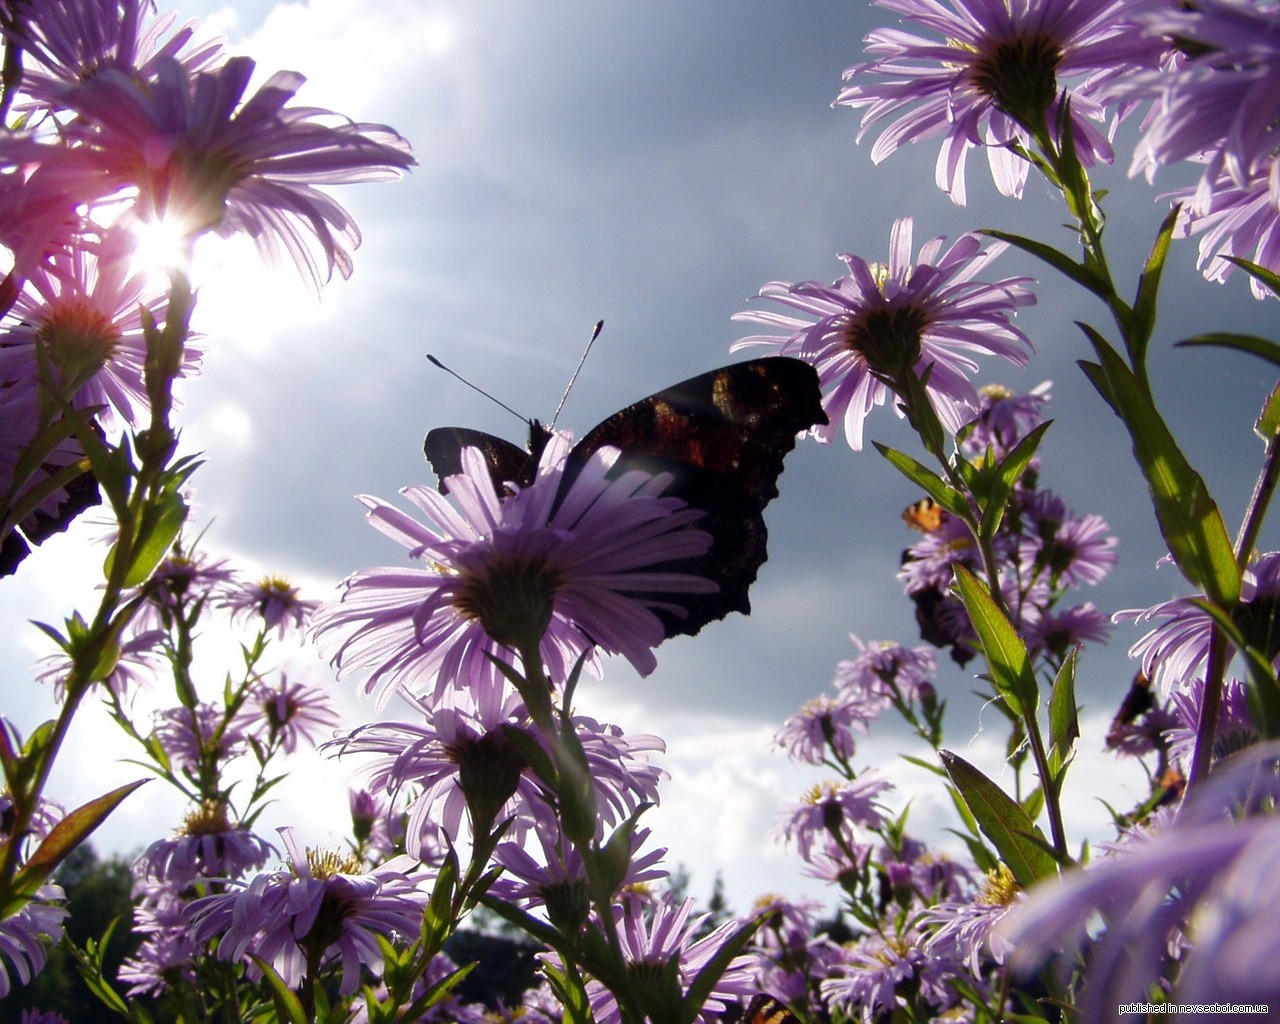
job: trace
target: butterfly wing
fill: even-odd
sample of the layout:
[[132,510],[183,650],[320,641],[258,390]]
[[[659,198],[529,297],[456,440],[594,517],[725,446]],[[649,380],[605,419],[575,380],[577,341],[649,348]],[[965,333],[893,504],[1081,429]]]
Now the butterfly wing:
[[740,1020],[740,1024],[799,1024],[799,1019],[795,1013],[777,999],[765,993],[755,995],[745,1009]]
[[462,472],[461,451],[468,447],[479,449],[487,465],[496,491],[500,494],[509,482],[522,480],[528,472],[532,458],[529,452],[502,438],[480,431],[467,428],[444,427],[431,430],[426,436],[424,448],[427,459],[438,479],[441,492],[447,494],[446,479]]
[[787,357],[767,357],[717,369],[674,385],[614,414],[587,433],[572,451],[565,486],[573,479],[573,462],[580,466],[595,450],[610,444],[622,451],[613,473],[634,469],[671,473],[675,480],[667,491],[706,513],[696,526],[713,534],[713,545],[705,555],[672,563],[663,567],[709,577],[720,586],[718,594],[677,596],[673,601],[685,614],[657,610],[668,636],[696,634],[702,626],[735,611],[750,613],[748,591],[767,555],[767,532],[761,512],[776,495],[785,456],[794,448],[799,433],[826,421],[817,374],[809,364]]

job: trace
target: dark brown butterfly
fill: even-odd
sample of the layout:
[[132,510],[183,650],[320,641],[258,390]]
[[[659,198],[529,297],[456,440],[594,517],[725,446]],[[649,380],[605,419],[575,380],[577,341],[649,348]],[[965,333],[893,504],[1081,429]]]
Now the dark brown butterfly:
[[[589,457],[603,446],[615,446],[622,452],[612,471],[614,475],[633,469],[672,473],[673,483],[666,491],[705,513],[695,525],[713,535],[712,548],[703,556],[671,563],[661,568],[703,575],[720,585],[718,594],[675,596],[686,616],[658,609],[667,636],[696,634],[702,626],[735,611],[749,613],[748,591],[767,555],[763,509],[777,494],[777,480],[800,432],[826,422],[816,370],[802,361],[786,357],[769,357],[722,367],[674,385],[617,412],[586,433],[571,450],[561,486],[563,495]],[[512,483],[525,487],[535,478],[538,460],[551,434],[535,420],[530,425],[529,450],[492,435],[463,427],[432,429],[425,441],[426,456],[446,491],[445,478],[461,472],[461,451],[468,446],[481,450],[496,488]]]
[[740,1024],[799,1024],[799,1019],[795,1013],[784,1004],[772,996],[762,993],[752,998],[740,1019]]

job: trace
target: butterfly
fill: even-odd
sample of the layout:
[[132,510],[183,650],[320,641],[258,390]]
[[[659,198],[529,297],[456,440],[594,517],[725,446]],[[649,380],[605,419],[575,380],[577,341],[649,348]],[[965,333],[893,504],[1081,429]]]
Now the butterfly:
[[739,1024],[799,1024],[799,1019],[795,1013],[774,997],[761,993],[753,997],[740,1018]]
[[[655,608],[667,636],[696,634],[706,624],[735,611],[750,613],[748,591],[766,557],[767,530],[761,512],[778,493],[777,480],[800,432],[826,422],[816,370],[808,364],[794,358],[774,356],[726,366],[683,381],[622,409],[587,432],[571,449],[561,486],[562,496],[591,455],[604,446],[615,446],[621,453],[610,473],[615,476],[631,469],[670,473],[674,479],[667,491],[705,514],[695,525],[713,535],[712,545],[706,555],[665,564],[660,568],[705,576],[720,585],[718,593],[670,597],[683,613]],[[462,471],[461,451],[469,446],[480,450],[496,490],[531,484],[550,432],[536,421],[530,422],[528,450],[499,437],[468,428],[446,427],[429,431],[424,446],[427,459],[447,493],[447,478]]]
[[946,520],[949,514],[933,498],[926,497],[909,506],[902,512],[902,519],[911,528],[921,533],[926,534],[937,532]]

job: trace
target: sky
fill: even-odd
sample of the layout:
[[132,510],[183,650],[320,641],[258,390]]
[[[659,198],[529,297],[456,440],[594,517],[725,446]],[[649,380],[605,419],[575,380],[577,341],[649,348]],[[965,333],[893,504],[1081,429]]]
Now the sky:
[[[430,352],[531,419],[550,417],[596,320],[606,326],[569,397],[559,424],[582,433],[613,411],[684,378],[735,360],[728,347],[749,328],[729,321],[768,280],[835,279],[841,251],[883,260],[894,218],[914,217],[916,242],[987,226],[1027,233],[1070,248],[1062,210],[1034,177],[1021,202],[999,197],[980,158],[970,161],[968,207],[957,207],[932,184],[936,142],[905,149],[874,167],[852,111],[830,107],[866,33],[894,17],[856,0],[587,4],[545,0],[319,0],[297,3],[187,1],[178,9],[259,62],[260,78],[282,67],[308,76],[298,101],[393,126],[413,144],[418,165],[405,180],[337,189],[364,232],[353,276],[311,296],[289,268],[265,271],[248,252],[226,250],[201,285],[195,325],[205,334],[204,374],[179,389],[185,450],[203,452],[194,515],[206,549],[257,572],[283,573],[320,598],[357,567],[401,563],[402,550],[363,523],[358,492],[393,499],[400,486],[434,481],[421,455],[424,434],[437,425],[471,426],[522,440],[522,424],[428,364]],[[704,898],[718,872],[738,910],[766,891],[833,899],[772,836],[781,812],[822,774],[792,767],[770,741],[783,719],[830,685],[836,663],[855,654],[849,635],[916,644],[911,605],[893,576],[910,535],[899,513],[921,495],[873,451],[805,442],[790,456],[768,519],[769,557],[751,594],[753,610],[661,646],[655,673],[643,680],[617,659],[579,691],[584,711],[666,740],[669,783],[647,821]],[[1039,305],[1019,316],[1036,349],[1026,370],[987,362],[982,379],[1024,390],[1051,379],[1055,422],[1043,447],[1043,479],[1078,513],[1101,513],[1120,537],[1118,571],[1084,595],[1105,611],[1146,606],[1187,591],[1175,569],[1155,566],[1162,550],[1124,433],[1074,363],[1090,355],[1076,320],[1107,326],[1102,306],[1012,251],[994,270],[1039,277]],[[1194,242],[1175,245],[1155,344],[1155,390],[1186,451],[1219,498],[1232,533],[1248,498],[1261,449],[1250,427],[1273,381],[1245,356],[1170,348],[1175,340],[1210,328],[1274,334],[1276,304],[1254,302],[1242,277],[1209,285],[1196,272]],[[0,591],[9,640],[0,656],[12,715],[25,730],[52,713],[49,697],[29,681],[30,663],[49,649],[26,619],[57,620],[89,604],[100,554],[85,523],[37,552]],[[1102,735],[1134,672],[1124,650],[1141,634],[1126,624],[1080,663],[1086,732],[1066,800],[1075,841],[1107,837],[1105,800],[1122,808],[1143,795],[1141,776],[1102,752]],[[1132,136],[1122,129],[1117,163],[1094,180],[1107,189],[1113,264],[1131,282],[1165,209],[1157,194],[1191,179],[1163,171],[1154,188],[1125,176]],[[296,824],[311,845],[336,844],[346,826],[345,781],[353,766],[315,758],[293,772],[265,821]],[[87,708],[53,783],[53,795],[72,805],[140,774],[99,708]],[[887,719],[861,744],[855,762],[890,773],[915,830],[944,841],[950,807],[930,776],[902,760],[903,731]],[[964,672],[944,663],[938,689],[950,702],[948,745],[1005,783],[999,715],[970,696],[976,663]],[[182,806],[153,783],[102,827],[98,844],[125,852],[177,825]],[[374,708],[305,651],[295,652],[296,671],[332,690],[350,725],[375,718]],[[867,437],[911,451],[911,434],[888,408],[869,418]]]

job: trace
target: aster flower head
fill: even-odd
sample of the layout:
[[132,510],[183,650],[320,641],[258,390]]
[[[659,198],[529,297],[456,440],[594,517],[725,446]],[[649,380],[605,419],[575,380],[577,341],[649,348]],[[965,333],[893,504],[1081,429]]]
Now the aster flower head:
[[278,742],[285,753],[294,753],[300,740],[316,745],[321,736],[330,736],[341,720],[329,695],[322,690],[290,679],[282,672],[278,684],[263,682],[255,686],[244,709],[254,717],[246,723],[246,728],[256,732],[269,744]]
[[981,891],[971,901],[939,903],[928,909],[920,920],[923,926],[936,925],[925,946],[927,953],[940,952],[951,960],[965,962],[973,976],[979,976],[981,960],[988,956],[999,964],[1003,964],[1011,950],[1006,940],[996,931],[998,924],[1024,899],[1024,893],[1005,864],[1000,863],[987,874]]
[[[156,629],[145,629],[135,633],[121,644],[117,661],[109,674],[99,682],[123,704],[138,688],[148,684],[155,679],[163,664],[164,631]],[[58,651],[41,659],[36,665],[34,676],[40,682],[53,684],[56,698],[60,701],[65,697],[64,684],[74,664],[65,652]]]
[[[997,926],[999,937],[1011,946],[1010,965],[1018,974],[1028,974],[1052,956],[1066,970],[1085,946],[1090,945],[1083,990],[1076,1007],[1081,1020],[1107,1019],[1117,1005],[1146,999],[1156,984],[1173,983],[1167,990],[1170,1003],[1277,1003],[1280,999],[1280,977],[1272,954],[1280,940],[1280,821],[1272,811],[1280,791],[1276,743],[1261,744],[1217,766],[1204,782],[1189,793],[1172,824],[1143,841],[1130,844],[1031,891],[1024,905]],[[1176,977],[1167,977],[1170,948],[1181,950]]]
[[[323,964],[335,960],[342,962],[341,994],[350,995],[360,985],[363,968],[380,971],[383,961],[377,938],[412,938],[418,935],[427,894],[419,889],[411,873],[418,864],[409,857],[398,857],[366,873],[352,858],[303,848],[292,828],[279,829],[288,854],[287,866],[277,871],[259,875],[249,883],[192,901],[189,910],[196,942],[204,943],[218,937],[217,955],[224,960],[239,961],[251,953],[270,964],[293,989],[302,982],[310,958]],[[247,969],[252,978],[258,975],[252,964]]]
[[[1209,615],[1186,598],[1176,598],[1144,609],[1129,609],[1116,612],[1112,621],[1146,623],[1156,619],[1159,623],[1129,648],[1129,657],[1141,659],[1141,670],[1167,693],[1178,687],[1189,686],[1203,673],[1207,659],[1212,622]],[[1242,573],[1241,603],[1232,614],[1236,624],[1252,646],[1270,655],[1273,664],[1280,665],[1280,650],[1276,649],[1276,620],[1280,612],[1280,551],[1259,555]]]
[[670,477],[629,471],[612,480],[608,473],[619,452],[612,448],[600,448],[577,472],[561,496],[570,444],[558,434],[545,447],[534,482],[511,495],[500,495],[479,452],[473,448],[462,451],[463,472],[445,481],[455,504],[423,485],[403,490],[425,519],[423,523],[375,498],[363,498],[372,524],[428,563],[425,569],[367,569],[348,578],[342,598],[317,612],[316,627],[323,652],[333,657],[342,676],[357,668],[368,672],[364,692],[379,692],[382,704],[394,686],[418,693],[433,678],[437,700],[456,687],[504,687],[505,679],[490,659],[517,663],[512,649],[536,648],[551,679],[563,681],[579,658],[595,648],[624,655],[642,675],[657,667],[653,650],[666,636],[655,610],[682,612],[666,596],[714,592],[714,582],[682,572],[663,571],[662,564],[703,554],[712,543],[709,533],[688,527],[703,513],[661,493]]
[[64,920],[70,912],[60,904],[65,898],[62,888],[52,883],[40,887],[34,898],[15,913],[0,921],[0,998],[7,996],[13,987],[13,976],[22,986],[27,984],[45,967],[49,946],[61,939]]
[[840,960],[820,983],[819,989],[825,1003],[840,1010],[850,1019],[859,1019],[866,1024],[888,1017],[900,1006],[906,1005],[906,996],[899,994],[899,988],[916,993],[919,999],[939,1010],[946,1008],[955,998],[946,981],[958,973],[958,962],[945,958],[940,952],[925,952],[926,935],[914,923],[902,931],[891,930],[883,934],[873,932],[843,949]]
[[[733,919],[701,938],[697,938],[708,915],[692,916],[694,901],[690,898],[678,904],[667,895],[652,901],[628,895],[612,909],[621,950],[634,993],[642,1000],[653,1000],[653,1007],[670,1007],[672,997],[682,998],[698,973],[744,923]],[[707,1024],[724,1014],[728,1001],[749,998],[754,989],[749,970],[752,958],[743,956],[735,958],[708,995],[695,1020]],[[590,981],[587,986],[593,1018],[601,1024],[619,1024],[621,1017],[614,995],[597,981]],[[640,1007],[647,1017],[657,1016],[647,1006]],[[676,989],[673,993],[668,987],[674,979]]]
[[1044,421],[1044,409],[1050,400],[1051,381],[1045,381],[1025,393],[1016,393],[1002,385],[987,384],[978,388],[979,407],[973,419],[966,425],[960,441],[960,450],[967,459],[981,458],[989,448],[997,460],[1003,458],[1033,429]]
[[174,11],[156,15],[154,0],[66,0],[56,3],[14,5],[20,15],[14,19],[8,38],[24,50],[22,88],[27,97],[42,105],[54,105],[69,88],[109,68],[145,83],[154,78],[157,60],[176,59],[191,72],[209,66],[222,56],[222,43],[215,39],[195,41],[197,22],[190,21],[171,32],[177,16]]
[[778,832],[789,842],[794,842],[802,859],[808,860],[817,842],[829,835],[848,841],[853,839],[855,826],[878,831],[887,821],[878,797],[893,788],[892,784],[873,769],[863,772],[857,779],[833,781],[816,784],[788,813]]
[[[54,251],[29,273],[10,310],[11,327],[0,350],[0,380],[12,387],[26,379],[46,381],[62,399],[81,409],[99,409],[98,420],[109,429],[118,424],[143,425],[149,404],[143,372],[147,356],[143,317],[163,321],[160,309],[165,296],[145,274],[130,271],[134,243],[125,230],[115,229],[99,242],[81,242],[73,247]],[[200,365],[200,349],[186,344],[177,373],[181,378],[195,375]]]
[[204,801],[187,815],[177,835],[155,841],[141,854],[135,864],[135,873],[181,890],[197,879],[234,878],[263,866],[273,851],[271,845],[241,825],[232,825],[228,818],[227,805],[221,801]]
[[1206,164],[1197,195],[1197,205],[1202,206],[1220,173],[1239,186],[1270,165],[1275,154],[1274,131],[1280,117],[1280,7],[1272,0],[1199,0],[1194,4],[1154,4],[1139,17],[1151,37],[1169,41],[1174,54],[1163,71],[1116,80],[1113,91],[1116,95],[1156,99],[1134,153],[1130,174],[1144,173],[1150,182],[1159,166],[1190,159]]
[[94,158],[88,173],[114,183],[118,189],[138,189],[142,221],[170,219],[192,234],[211,229],[224,236],[245,232],[269,258],[286,251],[307,280],[316,288],[337,269],[346,278],[352,270],[351,250],[360,242],[359,230],[345,209],[314,185],[378,180],[396,177],[414,163],[405,140],[387,126],[351,122],[318,108],[287,106],[305,79],[294,72],[277,72],[249,98],[241,102],[255,68],[252,59],[234,56],[218,67],[193,72],[169,56],[153,60],[154,77],[145,84],[116,68],[107,68],[60,96],[61,102],[77,115],[65,131]]
[[786,333],[747,336],[731,347],[766,346],[811,363],[817,369],[830,424],[813,428],[820,441],[830,441],[841,424],[851,449],[862,449],[864,421],[874,406],[883,404],[891,390],[899,391],[909,374],[920,380],[928,373],[926,392],[943,424],[955,434],[980,406],[978,395],[967,376],[979,368],[969,353],[1001,356],[1019,367],[1026,364],[1030,343],[1011,320],[1018,308],[1035,304],[1029,277],[1007,278],[988,284],[976,279],[1006,247],[1002,242],[985,247],[978,234],[965,234],[944,253],[944,236],[926,242],[912,259],[912,219],[904,218],[894,222],[888,266],[871,265],[857,255],[841,255],[849,273],[829,286],[813,281],[797,283],[770,282],[761,289],[760,296],[800,311],[802,317],[763,311],[740,311],[733,319],[763,325]]
[[835,682],[838,692],[857,698],[864,706],[885,708],[894,697],[907,701],[915,699],[923,687],[932,685],[937,673],[936,655],[927,647],[908,648],[889,641],[875,641],[865,644],[857,636],[850,634],[851,639],[860,652],[856,658],[840,662],[836,667]]
[[996,185],[1003,195],[1020,196],[1030,166],[1018,153],[1033,137],[1054,134],[1063,102],[1068,104],[1069,128],[1075,150],[1085,166],[1110,162],[1114,154],[1097,124],[1106,116],[1098,101],[1101,87],[1109,80],[1140,68],[1154,68],[1165,47],[1140,31],[1125,0],[949,0],[948,7],[932,0],[878,0],[879,5],[942,37],[929,37],[898,29],[878,29],[867,36],[867,51],[875,59],[845,71],[846,85],[835,104],[864,110],[859,140],[884,119],[894,118],[873,146],[872,159],[878,163],[903,144],[945,135],[936,170],[936,183],[960,206],[966,202],[964,169],[971,148],[985,147]]
[[[1222,686],[1216,729],[1212,746],[1212,758],[1216,762],[1255,745],[1262,737],[1249,708],[1247,684],[1237,678],[1229,678]],[[1198,677],[1188,686],[1174,690],[1169,696],[1170,720],[1165,739],[1171,757],[1187,766],[1193,757],[1204,700],[1205,685],[1203,677]]]
[[298,588],[281,577],[267,576],[254,583],[241,585],[231,590],[222,600],[222,605],[231,610],[233,616],[252,620],[260,618],[263,631],[276,629],[278,637],[284,638],[288,632],[304,630],[312,614],[319,605],[318,601],[300,598]]
[[229,591],[236,574],[225,559],[213,559],[199,550],[186,551],[176,546],[173,551],[161,561],[144,587],[149,600],[143,611],[143,621],[146,626],[167,625],[173,614],[180,608],[188,608],[200,602],[222,599]]
[[786,750],[792,759],[800,763],[823,764],[829,746],[836,757],[847,760],[853,756],[855,749],[854,730],[868,732],[867,723],[877,717],[884,704],[884,700],[861,701],[850,691],[842,691],[835,697],[823,694],[808,701],[798,712],[787,719],[774,737],[777,746]]
[[232,759],[247,748],[247,735],[237,718],[228,719],[225,707],[203,703],[191,708],[181,706],[156,712],[153,736],[159,741],[174,766],[189,771],[197,771],[210,758],[219,763]]

